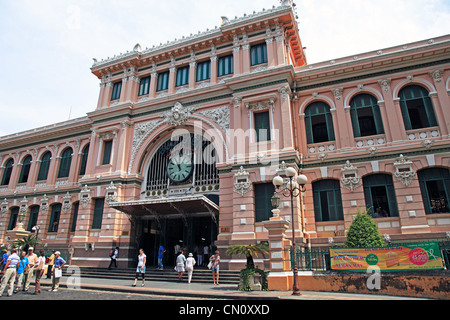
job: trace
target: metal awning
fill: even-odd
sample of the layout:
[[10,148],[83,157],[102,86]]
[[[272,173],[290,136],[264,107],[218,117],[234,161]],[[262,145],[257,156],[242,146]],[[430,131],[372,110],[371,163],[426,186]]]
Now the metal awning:
[[137,218],[146,219],[154,219],[158,220],[162,218],[181,218],[185,219],[188,217],[210,216],[216,223],[216,215],[219,211],[218,205],[203,195],[194,195],[196,196],[182,197],[173,197],[131,201],[117,202],[113,202],[109,203],[109,206],[126,214]]

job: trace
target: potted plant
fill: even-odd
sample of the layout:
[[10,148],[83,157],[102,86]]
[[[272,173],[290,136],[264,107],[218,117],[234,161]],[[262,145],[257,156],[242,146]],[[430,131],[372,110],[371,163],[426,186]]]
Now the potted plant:
[[239,290],[246,291],[252,291],[256,289],[261,288],[258,290],[267,290],[267,274],[262,270],[256,267],[254,263],[254,258],[257,258],[260,253],[264,256],[269,253],[269,247],[267,242],[261,242],[261,243],[249,245],[234,245],[229,247],[226,252],[228,256],[237,255],[245,255],[247,260],[246,268],[241,270],[241,280],[239,286]]

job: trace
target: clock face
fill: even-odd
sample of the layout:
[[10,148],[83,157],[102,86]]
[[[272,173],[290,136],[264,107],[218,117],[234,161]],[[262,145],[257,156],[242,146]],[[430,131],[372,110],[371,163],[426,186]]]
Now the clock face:
[[193,170],[193,164],[190,157],[186,156],[174,156],[169,160],[167,170],[169,179],[174,182],[178,183],[186,181],[191,175]]

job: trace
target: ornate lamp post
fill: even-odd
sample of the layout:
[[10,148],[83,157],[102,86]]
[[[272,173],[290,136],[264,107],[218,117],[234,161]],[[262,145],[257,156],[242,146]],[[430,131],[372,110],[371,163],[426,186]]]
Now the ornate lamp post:
[[[300,205],[302,220],[304,216],[303,211],[303,199],[302,195],[306,190],[305,186],[308,180],[306,176],[301,173],[301,169],[298,173],[294,167],[287,167],[284,173],[289,180],[288,180],[285,187],[280,190],[280,188],[285,182],[283,178],[278,175],[273,178],[273,183],[276,189],[274,195],[271,200],[273,206],[278,208],[280,198],[278,197],[277,193],[281,193],[286,197],[290,197],[291,201],[291,213],[292,235],[293,261],[293,295],[301,295],[298,285],[297,277],[298,277],[297,261],[296,256],[295,230],[294,217],[293,201],[294,197],[300,197]],[[304,221],[301,223],[304,224]]]
[[34,225],[36,226],[32,227],[32,231],[37,233],[35,235],[36,243],[34,247],[36,248],[34,248],[37,253],[36,246],[37,248],[38,239],[40,228],[40,226],[38,225]]

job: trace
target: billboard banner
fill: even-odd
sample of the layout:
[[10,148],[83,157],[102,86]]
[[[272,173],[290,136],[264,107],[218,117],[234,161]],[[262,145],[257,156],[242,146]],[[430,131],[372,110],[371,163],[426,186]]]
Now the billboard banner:
[[332,270],[361,271],[365,271],[371,266],[378,266],[381,271],[396,271],[419,270],[435,270],[444,268],[440,252],[439,244],[436,240],[432,242],[416,243],[409,244],[395,245],[389,247],[371,248],[330,248],[331,266]]

